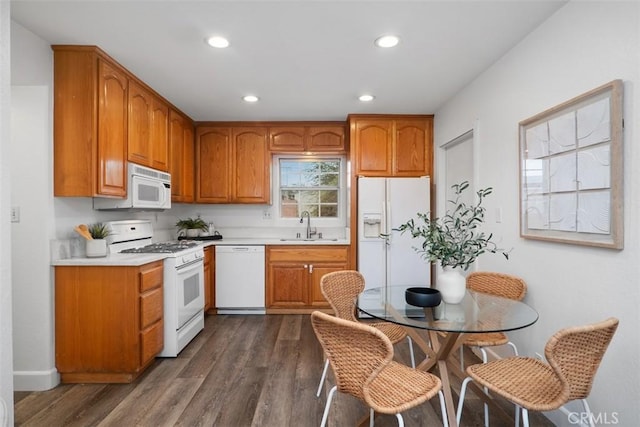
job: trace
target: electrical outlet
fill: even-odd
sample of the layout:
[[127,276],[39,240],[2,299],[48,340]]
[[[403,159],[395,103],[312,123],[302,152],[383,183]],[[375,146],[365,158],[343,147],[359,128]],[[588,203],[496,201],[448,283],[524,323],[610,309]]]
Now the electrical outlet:
[[269,209],[265,209],[264,211],[263,209],[263,217],[262,215],[263,220],[268,220],[272,219],[272,215],[270,210]]
[[11,222],[18,223],[20,222],[20,208],[16,206],[12,206],[10,216],[11,214]]

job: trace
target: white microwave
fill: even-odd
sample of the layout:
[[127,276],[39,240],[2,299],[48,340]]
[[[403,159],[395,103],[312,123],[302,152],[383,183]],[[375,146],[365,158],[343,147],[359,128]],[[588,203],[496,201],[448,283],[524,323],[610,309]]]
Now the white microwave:
[[127,197],[124,199],[95,197],[93,200],[93,208],[99,210],[116,210],[120,209],[159,210],[169,209],[171,206],[171,174],[132,163],[128,163],[128,180]]

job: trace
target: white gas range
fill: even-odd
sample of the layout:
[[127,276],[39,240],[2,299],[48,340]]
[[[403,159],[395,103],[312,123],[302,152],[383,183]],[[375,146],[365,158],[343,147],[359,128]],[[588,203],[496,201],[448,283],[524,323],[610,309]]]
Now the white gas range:
[[176,357],[181,350],[204,328],[204,251],[201,243],[186,240],[156,243],[152,241],[153,229],[150,221],[144,220],[125,220],[107,222],[110,234],[107,239],[111,253],[165,253],[164,268],[164,348],[158,356],[162,357]]

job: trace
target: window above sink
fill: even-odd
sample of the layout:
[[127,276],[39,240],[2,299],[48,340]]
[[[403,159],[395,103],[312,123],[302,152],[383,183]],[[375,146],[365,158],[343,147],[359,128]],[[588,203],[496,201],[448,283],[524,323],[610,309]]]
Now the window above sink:
[[295,226],[299,225],[302,213],[306,211],[310,213],[311,222],[313,227],[341,227],[346,226],[346,214],[348,202],[347,193],[346,158],[334,155],[322,156],[279,155],[274,157],[273,164],[274,194],[274,216],[278,224],[282,226]]

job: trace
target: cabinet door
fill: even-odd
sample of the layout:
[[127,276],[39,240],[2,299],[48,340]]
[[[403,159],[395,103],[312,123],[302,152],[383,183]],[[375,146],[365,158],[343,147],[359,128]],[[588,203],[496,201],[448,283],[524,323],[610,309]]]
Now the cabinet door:
[[204,288],[205,304],[204,308],[205,312],[212,307],[212,295],[215,295],[215,292],[212,286],[211,280],[212,276],[211,272],[212,264],[212,259],[213,247],[210,246],[204,249]]
[[152,166],[151,155],[151,135],[152,105],[151,94],[134,81],[129,81],[128,114],[128,160],[148,167]]
[[125,75],[103,60],[99,60],[98,105],[98,167],[97,194],[122,197],[126,196],[126,185],[127,131],[128,81]]
[[288,127],[271,127],[269,130],[269,149],[273,152],[299,152],[304,150],[305,146],[305,127],[296,127],[290,126]]
[[397,120],[395,127],[395,133],[393,159],[393,176],[422,176],[430,174],[431,147],[431,142],[430,122],[425,119],[417,119],[415,120]]
[[164,346],[164,338],[163,321],[160,320],[140,333],[140,365],[144,366],[154,358],[157,354],[161,352]]
[[168,129],[169,113],[169,107],[163,102],[156,97],[152,98],[151,112],[150,135],[151,157],[151,163],[150,167],[164,171],[169,171]]
[[391,176],[392,145],[393,133],[393,120],[384,120],[372,119],[370,120],[358,120],[355,124],[355,136],[356,174],[366,176]]
[[183,185],[182,176],[184,164],[184,143],[183,145],[184,132],[183,117],[172,109],[169,117],[169,144],[170,160],[171,188],[172,201],[177,202],[182,202],[183,198]]
[[182,181],[182,202],[194,202],[195,174],[195,145],[193,124],[189,120],[185,119],[183,123],[183,158]]
[[307,133],[307,141],[306,150],[314,152],[335,152],[337,153],[346,151],[345,140],[345,128],[342,126],[313,126],[308,128]]
[[261,127],[238,127],[233,129],[232,166],[231,191],[233,203],[270,203],[270,191],[269,166],[267,144],[267,128]]
[[309,292],[308,285],[309,278],[308,265],[297,263],[277,262],[279,263],[270,263],[268,267],[267,290],[267,308],[302,308],[307,306]]
[[231,159],[231,139],[232,135],[231,128],[221,127],[197,128],[196,135],[196,193],[195,198],[196,202],[215,203],[227,203],[231,201],[230,191]]
[[170,158],[169,163],[172,182],[172,201],[177,202],[193,202],[194,174],[194,148],[193,127],[189,120],[173,110],[169,111],[169,144]]
[[326,308],[330,307],[329,303],[325,299],[321,291],[320,282],[323,275],[336,271],[347,270],[347,263],[313,263],[311,269],[310,294],[309,305],[315,308]]

